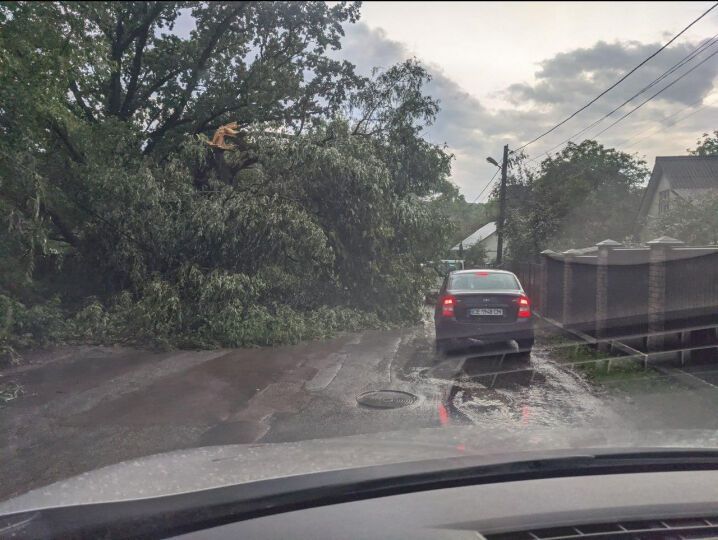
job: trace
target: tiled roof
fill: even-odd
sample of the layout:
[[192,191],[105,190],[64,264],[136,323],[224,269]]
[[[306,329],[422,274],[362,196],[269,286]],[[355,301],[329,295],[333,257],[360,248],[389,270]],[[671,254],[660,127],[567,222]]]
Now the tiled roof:
[[451,248],[452,251],[458,251],[461,243],[463,245],[463,249],[468,249],[496,232],[496,222],[489,222],[473,233],[466,238],[460,243]]
[[667,157],[656,157],[656,167],[660,167],[674,189],[687,189],[718,188],[718,156],[667,156]]

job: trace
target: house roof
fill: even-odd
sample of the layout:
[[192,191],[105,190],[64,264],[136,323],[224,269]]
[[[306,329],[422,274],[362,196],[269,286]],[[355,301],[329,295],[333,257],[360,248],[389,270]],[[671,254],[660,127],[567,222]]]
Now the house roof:
[[451,251],[457,251],[460,249],[460,245],[463,244],[463,249],[467,249],[484,240],[496,232],[496,222],[489,222],[470,235],[458,244],[451,248]]
[[661,169],[668,179],[673,189],[690,189],[713,188],[718,189],[718,156],[672,156],[668,157],[656,157],[656,166],[660,165]]
[[680,195],[686,198],[692,193],[705,192],[709,190],[718,190],[718,156],[687,156],[656,156],[655,164],[648,184],[644,193],[636,221],[636,226],[640,226],[642,220],[647,214],[661,179],[664,175],[673,190]]

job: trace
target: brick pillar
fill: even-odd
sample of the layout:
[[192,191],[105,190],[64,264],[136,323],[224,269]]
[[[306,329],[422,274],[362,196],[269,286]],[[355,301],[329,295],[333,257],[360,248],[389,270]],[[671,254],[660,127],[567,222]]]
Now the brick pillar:
[[600,351],[606,351],[610,348],[608,342],[604,341],[606,337],[607,323],[609,318],[608,291],[609,285],[608,276],[608,272],[610,261],[610,253],[615,248],[623,245],[618,242],[608,239],[596,244],[598,248],[596,272],[596,301],[595,324],[595,337],[599,340],[598,347]]
[[683,244],[684,242],[665,236],[645,243],[650,247],[648,278],[648,329],[649,335],[647,341],[648,352],[662,351],[664,344],[664,335],[652,335],[665,330],[666,292],[666,262],[672,247]]
[[564,252],[563,253],[564,260],[563,273],[563,285],[562,322],[564,326],[570,325],[573,321],[573,297],[572,292],[574,276],[574,250],[569,250]]

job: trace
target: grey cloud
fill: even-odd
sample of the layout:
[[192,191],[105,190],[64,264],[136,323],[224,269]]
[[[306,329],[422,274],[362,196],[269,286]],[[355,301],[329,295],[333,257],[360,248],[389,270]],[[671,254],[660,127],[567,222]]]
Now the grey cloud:
[[[444,74],[438,66],[427,65],[432,78],[427,87],[427,93],[439,100],[441,109],[435,123],[426,130],[425,135],[432,143],[446,144],[456,157],[452,169],[452,178],[470,201],[477,195],[494,173],[493,167],[485,162],[485,156],[499,154],[502,143],[498,140],[507,132],[501,125],[503,121],[486,110],[479,100],[469,94]],[[339,55],[355,64],[359,73],[369,75],[373,67],[387,67],[412,57],[411,52],[402,44],[388,39],[383,31],[369,28],[364,22],[346,27],[346,35]]]
[[[579,103],[581,99],[596,95],[597,91],[608,87],[630,69],[661,47],[658,43],[644,44],[634,42],[622,43],[597,42],[592,48],[583,48],[559,54],[541,63],[541,69],[535,74],[536,84],[519,83],[509,87],[506,96],[515,103],[527,101],[558,106]],[[694,43],[677,43],[666,49],[643,66],[603,99],[600,105],[607,110],[620,104],[690,54],[700,44]],[[718,59],[712,59],[686,77],[686,84],[676,84],[655,99],[662,101],[689,104],[707,95],[713,87],[712,80],[718,72]],[[708,57],[716,48],[710,47],[700,54],[695,60],[659,83],[654,87],[656,91],[700,61]]]
[[[426,138],[437,144],[446,143],[456,157],[451,177],[470,201],[476,196],[495,172],[494,167],[486,163],[485,156],[499,157],[504,143],[514,148],[547,129],[591,99],[658,48],[659,44],[642,44],[634,42],[612,43],[598,42],[592,47],[564,52],[542,62],[533,83],[512,84],[503,95],[514,106],[496,110],[488,110],[478,98],[467,93],[437,66],[427,65],[432,77],[426,92],[440,100],[441,110],[434,125],[426,129]],[[674,125],[665,125],[683,117],[682,113],[668,121],[668,117],[684,109],[690,114],[690,105],[700,106],[702,100],[713,88],[713,80],[718,72],[718,55],[631,117],[599,138],[602,143],[619,148],[658,129],[638,146],[625,148],[646,156],[650,165],[655,155],[683,153],[688,146],[694,146],[695,139],[718,121],[718,107],[705,107],[701,112]],[[668,48],[589,109],[529,149],[535,157],[572,135],[618,105],[691,52],[698,43],[682,43]],[[346,35],[340,55],[355,64],[360,73],[369,74],[373,67],[386,67],[411,57],[411,53],[403,44],[390,40],[383,31],[371,29],[363,22],[346,28]],[[607,121],[580,137],[590,137],[607,125]],[[669,78],[652,89],[656,91],[673,78]],[[646,94],[629,105],[634,106],[650,94]],[[612,118],[628,110],[628,105]]]

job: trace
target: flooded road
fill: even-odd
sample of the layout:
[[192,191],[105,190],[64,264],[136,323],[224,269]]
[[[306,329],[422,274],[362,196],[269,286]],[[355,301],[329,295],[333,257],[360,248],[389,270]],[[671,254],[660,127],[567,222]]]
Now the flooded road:
[[615,429],[717,427],[718,388],[685,372],[684,381],[672,379],[667,387],[662,373],[643,374],[629,386],[619,378],[602,384],[593,383],[556,358],[556,347],[539,338],[530,357],[517,355],[514,342],[491,347],[477,346],[443,355],[435,353],[432,324],[385,331],[370,331],[296,346],[212,351],[176,351],[157,353],[118,347],[74,347],[31,355],[21,365],[0,371],[0,384],[13,389],[0,404],[0,489],[0,499],[80,473],[125,460],[173,450],[229,444],[278,443],[420,429],[470,425],[496,433],[516,434],[526,427]]
[[[515,342],[489,346],[479,345],[445,354],[435,352],[433,330],[429,324],[396,333],[390,357],[386,357],[386,333],[363,335],[346,353],[330,384],[312,393],[306,407],[292,414],[275,416],[261,442],[280,442],[397,430],[454,425],[473,425],[494,429],[516,430],[525,427],[608,427],[616,429],[628,426],[629,422],[614,409],[615,400],[577,373],[552,358],[550,348],[537,344],[530,356],[517,354]],[[414,399],[399,401],[395,408],[363,406],[356,398],[371,392],[382,392],[387,390],[410,394]]]
[[418,346],[413,357],[403,369],[402,376],[416,388],[445,386],[447,412],[452,423],[481,425],[487,428],[525,426],[546,426],[575,427],[583,425],[603,425],[617,427],[622,423],[621,417],[615,413],[604,394],[578,374],[560,364],[551,357],[551,349],[538,343],[529,357],[516,353],[515,346],[510,343],[490,346],[476,346],[439,356],[427,346]]

